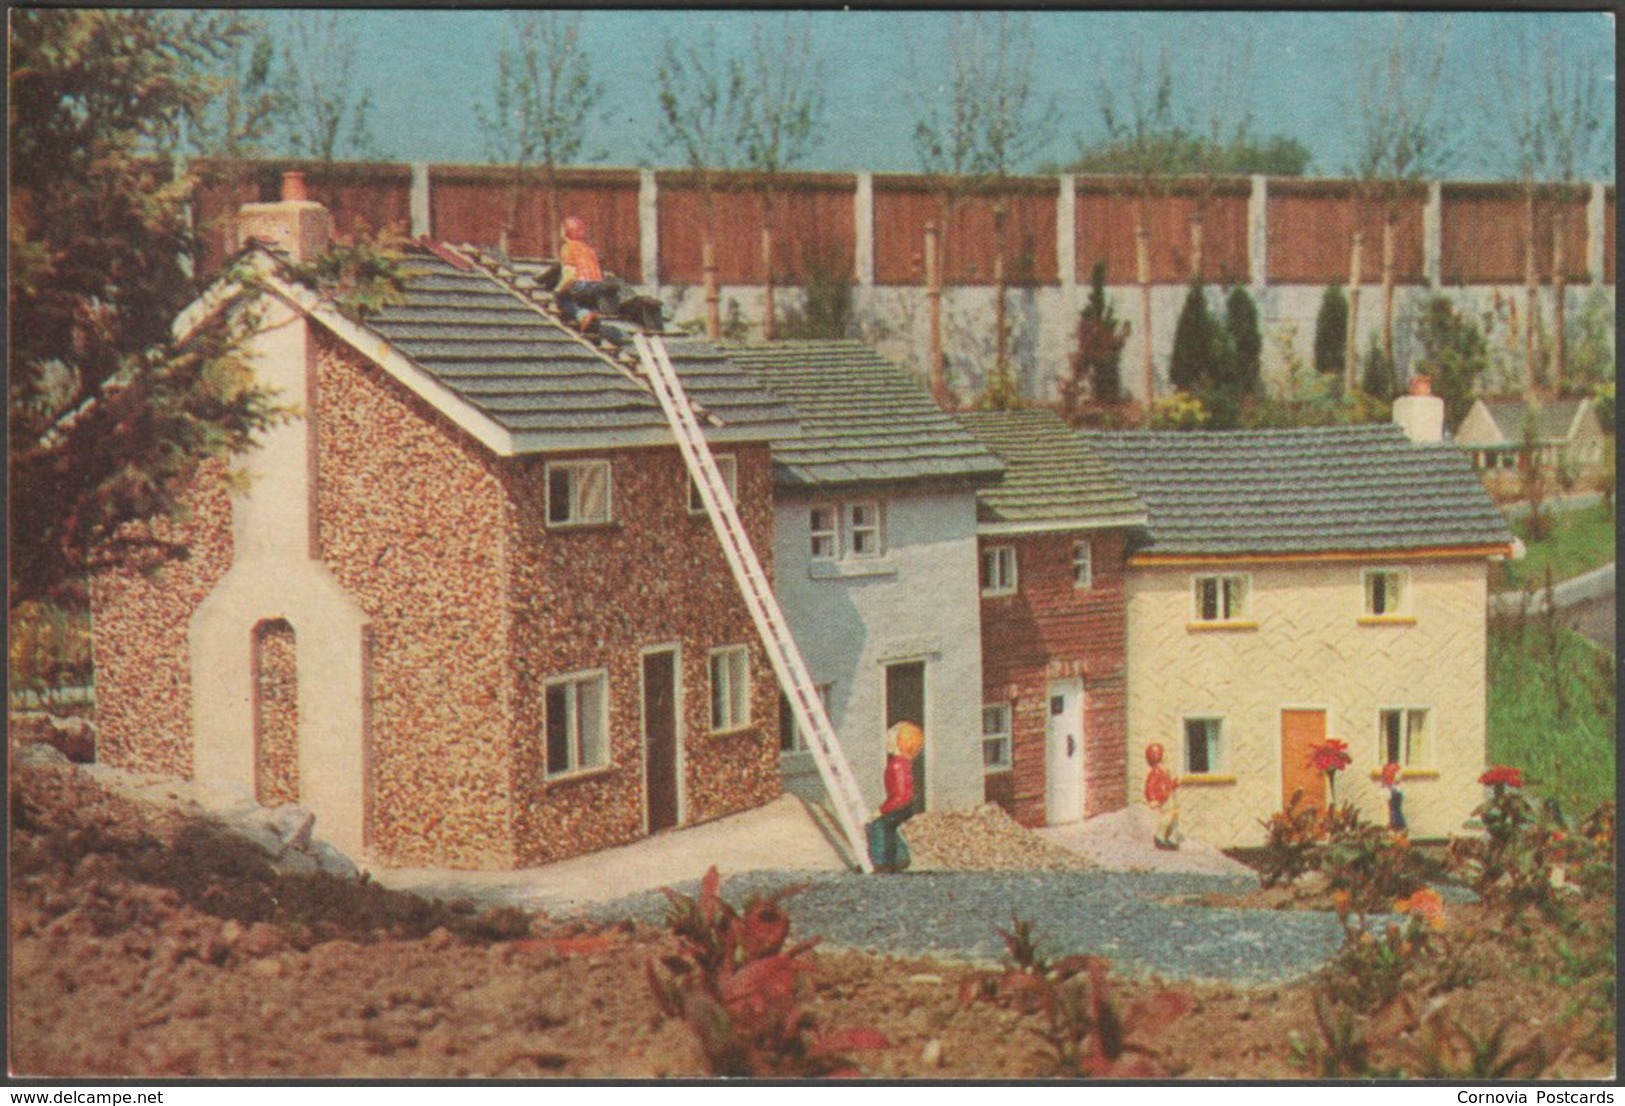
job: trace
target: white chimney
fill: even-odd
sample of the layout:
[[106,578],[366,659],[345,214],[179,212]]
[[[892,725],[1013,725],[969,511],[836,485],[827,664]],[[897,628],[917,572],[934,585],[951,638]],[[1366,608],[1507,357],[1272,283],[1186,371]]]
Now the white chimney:
[[1416,376],[1411,381],[1407,394],[1396,399],[1392,405],[1392,418],[1413,442],[1427,444],[1443,442],[1445,405],[1443,399],[1432,394],[1430,379],[1425,376]]
[[239,242],[246,245],[250,239],[256,239],[283,250],[296,262],[309,261],[325,250],[332,236],[331,216],[324,206],[307,198],[303,172],[289,171],[283,174],[281,201],[271,203],[243,204],[238,219]]

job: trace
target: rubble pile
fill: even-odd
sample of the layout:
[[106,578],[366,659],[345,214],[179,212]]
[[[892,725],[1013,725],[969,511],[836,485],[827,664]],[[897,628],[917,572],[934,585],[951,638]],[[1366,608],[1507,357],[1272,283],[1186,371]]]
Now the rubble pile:
[[902,830],[912,852],[912,870],[1033,870],[1052,871],[1090,869],[1096,866],[1087,858],[1042,840],[995,804],[985,804],[971,811],[928,811],[909,820]]

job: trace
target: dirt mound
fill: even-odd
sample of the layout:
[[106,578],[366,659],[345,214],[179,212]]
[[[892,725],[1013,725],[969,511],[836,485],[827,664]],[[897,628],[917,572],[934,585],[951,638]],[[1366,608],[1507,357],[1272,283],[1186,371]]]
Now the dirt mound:
[[947,869],[952,870],[1078,870],[1096,867],[1089,859],[1040,839],[997,805],[987,804],[970,811],[936,811],[919,814],[905,824],[903,832],[911,850],[913,870]]

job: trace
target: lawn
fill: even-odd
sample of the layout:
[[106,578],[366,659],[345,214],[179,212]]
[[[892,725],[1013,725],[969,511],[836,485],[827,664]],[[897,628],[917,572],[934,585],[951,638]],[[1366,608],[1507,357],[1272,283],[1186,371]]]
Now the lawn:
[[1572,631],[1550,624],[1538,615],[1513,616],[1492,620],[1488,645],[1488,754],[1491,762],[1523,768],[1527,785],[1539,795],[1558,798],[1568,813],[1584,815],[1615,796],[1615,700],[1612,655]]
[[1571,578],[1613,561],[1615,554],[1615,518],[1608,506],[1600,504],[1573,511],[1549,513],[1551,528],[1546,539],[1536,543],[1529,540],[1529,519],[1521,517],[1512,520],[1513,531],[1527,544],[1527,556],[1521,561],[1504,563],[1494,582],[1495,588],[1517,590],[1530,583],[1537,587],[1544,585],[1546,566],[1551,567],[1554,582]]

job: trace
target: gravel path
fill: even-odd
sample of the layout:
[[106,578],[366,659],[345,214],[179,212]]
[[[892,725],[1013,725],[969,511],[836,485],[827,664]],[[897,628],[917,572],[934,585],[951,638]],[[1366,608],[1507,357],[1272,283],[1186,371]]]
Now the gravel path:
[[[996,927],[1010,927],[1012,910],[1034,923],[1042,954],[1053,957],[1073,953],[1107,955],[1122,974],[1253,984],[1277,983],[1309,973],[1325,963],[1343,943],[1342,930],[1334,914],[1303,911],[1250,910],[1174,905],[1162,900],[1213,892],[1242,892],[1257,888],[1256,879],[1190,874],[1094,871],[935,872],[876,878],[849,874],[818,875],[809,880],[807,873],[755,872],[724,880],[723,896],[736,904],[748,896],[798,882],[812,885],[788,901],[793,938],[821,937],[827,945],[897,956],[924,956],[996,964],[1006,951]],[[661,922],[667,903],[660,894],[640,894],[595,907],[593,914]],[[678,885],[684,893],[696,894],[697,883]]]

